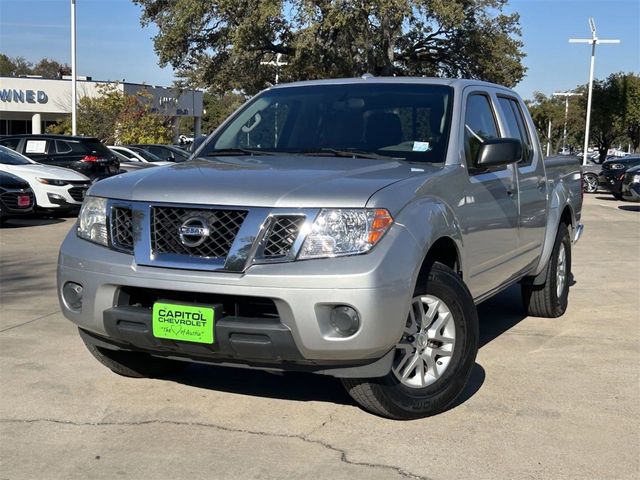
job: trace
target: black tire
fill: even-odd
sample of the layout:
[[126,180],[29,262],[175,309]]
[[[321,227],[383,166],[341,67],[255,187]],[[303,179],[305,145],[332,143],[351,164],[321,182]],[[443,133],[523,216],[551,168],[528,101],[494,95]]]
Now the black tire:
[[[566,310],[568,304],[569,284],[571,277],[571,243],[568,228],[566,224],[560,223],[549,262],[546,273],[545,282],[541,285],[536,285],[524,283],[521,288],[524,307],[528,315],[537,317],[554,318],[560,317]],[[565,281],[560,296],[557,292],[557,277],[559,254],[562,245],[564,246],[566,258],[565,262]]]
[[620,193],[612,193],[612,195],[613,195],[615,199],[619,200],[623,200],[624,199],[622,194]]
[[146,353],[121,350],[113,350],[97,346],[89,342],[85,341],[85,345],[89,351],[98,361],[118,375],[135,378],[157,378],[179,373],[189,364],[185,362],[177,361],[154,357]]
[[427,387],[413,388],[403,385],[391,371],[384,377],[376,378],[342,379],[343,384],[352,398],[367,411],[390,419],[405,420],[431,416],[446,410],[463,390],[473,369],[478,348],[478,321],[476,308],[469,290],[458,275],[448,267],[439,263],[434,263],[425,281],[418,281],[414,295],[435,295],[446,303],[453,317],[456,333],[455,347],[449,365],[440,378]]
[[596,193],[598,189],[598,177],[594,174],[588,173],[584,175],[584,191],[587,193]]

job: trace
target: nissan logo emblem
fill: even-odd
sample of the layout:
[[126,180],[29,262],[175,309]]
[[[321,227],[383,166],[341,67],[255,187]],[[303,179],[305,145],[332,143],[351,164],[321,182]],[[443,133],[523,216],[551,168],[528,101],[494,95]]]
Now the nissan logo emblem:
[[204,243],[210,235],[210,229],[207,220],[204,218],[195,216],[197,217],[190,217],[183,222],[179,229],[179,236],[182,244],[187,247],[197,247]]

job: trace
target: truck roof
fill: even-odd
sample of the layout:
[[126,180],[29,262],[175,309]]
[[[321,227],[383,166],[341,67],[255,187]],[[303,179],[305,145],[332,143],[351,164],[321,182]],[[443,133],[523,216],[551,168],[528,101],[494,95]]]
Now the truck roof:
[[269,88],[273,89],[304,86],[323,85],[357,84],[360,83],[377,83],[414,84],[419,84],[444,85],[459,89],[469,86],[483,86],[511,91],[513,90],[501,85],[474,79],[440,78],[432,77],[413,77],[409,76],[399,77],[378,77],[366,74],[360,77],[302,81],[278,84]]

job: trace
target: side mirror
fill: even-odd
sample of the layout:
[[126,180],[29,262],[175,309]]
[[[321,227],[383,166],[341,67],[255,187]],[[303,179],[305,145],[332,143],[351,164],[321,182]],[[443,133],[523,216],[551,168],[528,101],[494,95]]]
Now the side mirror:
[[523,152],[521,140],[512,138],[497,138],[485,140],[480,146],[476,156],[475,165],[478,168],[485,168],[499,166],[504,166],[521,161]]

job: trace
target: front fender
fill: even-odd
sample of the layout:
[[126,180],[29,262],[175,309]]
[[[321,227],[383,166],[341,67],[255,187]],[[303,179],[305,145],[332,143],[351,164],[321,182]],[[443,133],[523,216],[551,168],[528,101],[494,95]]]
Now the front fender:
[[[416,242],[422,249],[421,257],[423,261],[432,245],[441,238],[447,237],[453,240],[456,246],[460,266],[463,273],[467,271],[463,251],[463,242],[460,225],[452,209],[441,200],[435,197],[423,197],[406,205],[399,213],[396,218],[397,223],[403,225],[414,238]],[[423,262],[415,266],[414,275],[414,285]]]

